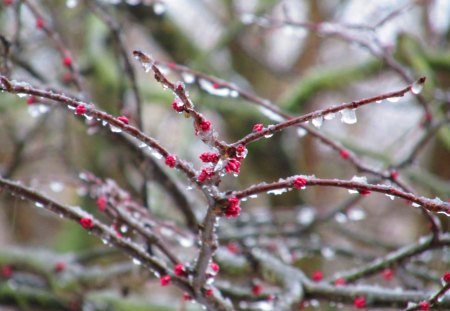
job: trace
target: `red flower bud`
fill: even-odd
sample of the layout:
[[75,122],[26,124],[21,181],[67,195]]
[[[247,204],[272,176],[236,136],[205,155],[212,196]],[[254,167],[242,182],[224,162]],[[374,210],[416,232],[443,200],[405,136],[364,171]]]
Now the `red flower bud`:
[[92,219],[88,217],[84,217],[80,219],[80,223],[83,228],[88,229],[92,228],[93,226]]
[[340,151],[340,154],[341,158],[346,159],[348,159],[350,155],[349,151],[348,151],[344,149]]
[[65,270],[66,266],[64,262],[58,262],[56,263],[54,268],[56,272],[63,272],[61,271]]
[[186,274],[186,270],[183,264],[177,264],[174,269],[174,271],[175,275],[180,276],[185,276]]
[[176,163],[176,157],[172,155],[168,155],[165,159],[165,163],[168,167],[173,168],[175,167]]
[[86,107],[82,104],[80,104],[76,107],[75,112],[75,114],[80,115],[85,114],[87,111]]
[[160,282],[161,286],[168,286],[170,284],[171,278],[169,275],[165,275],[160,277]]
[[211,126],[211,122],[206,120],[202,119],[200,122],[199,126],[202,131],[206,132],[210,130]]
[[217,263],[213,262],[210,264],[210,267],[213,271],[217,273],[218,271],[219,273],[220,267]]
[[428,311],[430,307],[430,305],[428,301],[423,301],[419,303],[419,310],[424,311]]
[[129,121],[127,117],[125,116],[120,116],[116,118],[118,119],[116,120],[120,121],[125,124],[129,124]]
[[353,302],[354,307],[358,309],[362,309],[365,308],[366,302],[366,301],[365,297],[356,297]]
[[298,177],[294,179],[293,184],[295,188],[300,189],[306,186],[307,185],[307,181],[306,179],[301,177]]
[[72,58],[69,56],[65,56],[67,57],[64,57],[63,61],[63,65],[67,67],[71,67],[72,65]]
[[255,124],[253,127],[253,132],[259,132],[263,131],[264,127],[264,125],[262,124]]
[[107,203],[107,200],[105,196],[101,196],[97,198],[96,204],[98,208],[101,212],[105,211]]
[[322,280],[323,278],[323,273],[321,271],[317,271],[313,273],[312,278],[314,281],[318,282]]
[[40,29],[44,28],[45,24],[44,20],[41,18],[37,18],[36,21],[36,26],[39,30]]
[[258,284],[254,284],[256,285],[253,285],[252,290],[252,294],[255,296],[257,296],[261,295],[262,291],[262,286]]
[[388,281],[392,280],[394,276],[394,271],[392,269],[386,268],[382,273],[383,278]]

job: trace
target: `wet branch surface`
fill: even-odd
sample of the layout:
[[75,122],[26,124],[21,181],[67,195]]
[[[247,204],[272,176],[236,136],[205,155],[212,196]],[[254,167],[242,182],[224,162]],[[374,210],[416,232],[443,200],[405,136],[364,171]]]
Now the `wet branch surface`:
[[[19,130],[9,112],[0,119],[8,142],[4,148],[10,152],[1,164],[0,188],[2,208],[12,210],[18,201],[25,201],[83,229],[83,234],[95,236],[100,242],[98,247],[66,254],[10,246],[0,251],[0,303],[22,307],[37,306],[51,310],[69,310],[89,308],[120,310],[119,303],[130,303],[124,310],[138,306],[159,308],[155,303],[127,297],[129,292],[144,293],[147,282],[156,280],[162,288],[172,285],[182,291],[182,300],[192,301],[209,310],[291,310],[324,303],[353,305],[357,309],[397,308],[407,310],[450,309],[450,271],[443,271],[435,262],[444,261],[450,242],[447,231],[450,202],[435,196],[433,191],[418,190],[406,173],[417,167],[417,159],[441,139],[445,142],[450,118],[445,88],[432,70],[419,70],[433,65],[424,63],[427,55],[406,62],[381,41],[376,31],[414,9],[428,5],[420,1],[396,7],[372,24],[357,24],[299,21],[292,18],[286,5],[280,5],[283,18],[271,16],[279,6],[272,0],[225,34],[224,41],[237,50],[247,52],[253,43],[245,45],[243,37],[249,29],[259,29],[258,37],[278,28],[289,27],[358,46],[382,65],[379,69],[403,81],[400,87],[386,86],[386,90],[368,94],[346,102],[296,114],[286,112],[308,98],[308,90],[298,92],[281,105],[257,95],[242,79],[224,79],[192,67],[169,61],[129,45],[132,25],[138,25],[144,35],[149,27],[164,34],[153,39],[167,47],[167,41],[191,42],[180,36],[173,38],[177,28],[165,15],[165,4],[159,0],[136,4],[148,16],[149,24],[132,16],[125,3],[118,6],[97,1],[82,1],[76,4],[81,13],[94,17],[106,28],[104,40],[114,42],[116,53],[113,57],[120,70],[117,84],[102,81],[96,74],[96,64],[87,65],[87,59],[58,25],[60,17],[47,7],[24,0],[2,2],[5,7],[11,6],[14,23],[10,37],[0,33],[4,50],[0,64],[0,96],[7,101],[16,96],[26,101],[30,110],[41,111],[36,122]],[[417,127],[420,132],[399,157],[388,157],[383,165],[373,166],[373,159],[355,146],[349,148],[330,133],[320,130],[321,125],[339,114],[343,123],[355,124],[355,111],[374,105],[389,105],[401,98],[419,104],[426,119]],[[253,158],[246,155],[257,150],[257,142],[274,135],[289,135],[288,129],[295,129],[336,154],[336,167],[342,161],[352,170],[364,175],[348,179],[330,174],[324,178],[291,171],[272,182],[242,178]],[[191,122],[190,133],[206,151],[197,156],[201,164],[190,156],[199,149],[193,142],[188,151],[172,150],[146,129],[146,105],[157,100],[147,86],[165,90],[162,101],[171,100],[171,107],[178,123]],[[395,206],[395,213],[416,214],[421,233],[402,244],[382,240],[371,231],[353,224],[366,216],[359,205],[375,198],[378,205]],[[209,112],[197,98],[197,89],[212,98],[254,105],[275,124],[256,123],[251,131],[242,130],[237,137],[230,138],[217,116],[208,120]],[[79,207],[54,199],[43,190],[42,179],[23,177],[21,168],[56,151],[71,175],[68,183],[77,193]],[[23,34],[22,9],[26,10],[35,26],[56,56],[56,72],[65,74],[61,82],[51,78],[52,70],[47,74],[27,58],[28,39]],[[294,193],[308,202],[310,193],[318,189],[351,192],[326,206],[270,206],[258,206],[261,196]],[[112,170],[102,170],[100,165],[84,169],[75,158],[93,155],[79,139],[68,118],[75,118],[78,126],[93,136],[92,141],[106,140],[113,145],[104,158]],[[104,104],[93,93],[97,86],[108,90],[117,86],[121,100],[113,106]],[[156,183],[161,190],[172,211],[152,209],[156,195],[148,189]],[[56,148],[33,149],[32,145],[55,140],[45,135],[52,130],[63,137]],[[65,124],[60,134],[52,128],[54,118]],[[322,83],[317,92],[334,90],[334,85]],[[215,68],[207,56],[190,55]],[[334,244],[328,235],[345,239],[347,244]],[[139,75],[150,74],[152,79],[141,83]],[[265,59],[255,53],[245,61]],[[270,74],[270,65],[261,64],[265,69],[259,73]],[[247,127],[247,120],[233,111],[233,118],[241,118]],[[421,92],[429,83],[434,92]],[[266,170],[272,163],[267,162],[265,167],[252,168]],[[326,275],[317,267],[326,267]],[[279,77],[272,72],[274,83]],[[445,180],[438,185],[445,189]]]

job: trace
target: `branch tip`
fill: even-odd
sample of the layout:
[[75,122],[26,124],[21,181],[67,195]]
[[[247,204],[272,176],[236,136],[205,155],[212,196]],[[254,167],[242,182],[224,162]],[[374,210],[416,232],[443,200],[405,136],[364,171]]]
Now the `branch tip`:
[[4,88],[4,89],[9,92],[10,90],[11,92],[12,86],[9,80],[4,76],[0,76],[1,85],[2,83]]
[[134,50],[133,52],[133,56],[138,60],[141,62],[147,63],[151,63],[153,62],[150,56],[147,54],[143,52],[138,50]]
[[417,83],[422,84],[424,84],[426,80],[426,78],[427,77],[424,76],[420,77],[417,81]]

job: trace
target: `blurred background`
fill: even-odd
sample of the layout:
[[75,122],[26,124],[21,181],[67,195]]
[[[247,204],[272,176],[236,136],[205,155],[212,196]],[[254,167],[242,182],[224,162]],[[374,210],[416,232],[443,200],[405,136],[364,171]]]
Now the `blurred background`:
[[[401,180],[419,195],[446,200],[450,199],[450,130],[449,125],[450,90],[450,1],[361,1],[269,0],[65,1],[29,1],[71,53],[83,79],[84,92],[79,92],[69,70],[64,67],[54,39],[36,26],[36,16],[25,3],[3,1],[0,11],[0,33],[2,37],[1,72],[11,78],[45,88],[53,88],[80,97],[112,115],[127,115],[133,124],[142,123],[143,130],[172,152],[200,167],[199,154],[209,150],[194,134],[191,121],[174,113],[171,107],[173,95],[161,87],[130,55],[134,49],[142,50],[160,62],[160,67],[172,81],[184,80],[194,105],[213,123],[221,139],[231,143],[251,132],[254,123],[274,124],[280,121],[279,117],[244,98],[213,88],[199,77],[172,70],[175,63],[218,78],[274,104],[282,110],[295,116],[327,107],[401,89],[422,76],[428,77],[420,99],[411,93],[395,101],[385,101],[358,108],[356,124],[344,124],[339,114],[314,129],[353,154],[368,167],[384,172],[403,163],[397,170]],[[154,175],[149,165],[88,120],[81,122],[55,104],[41,103],[27,104],[27,97],[0,94],[0,172],[3,177],[21,181],[61,202],[95,211],[95,202],[78,178],[80,172],[87,170],[102,178],[112,178],[158,218],[185,226],[171,196]],[[287,252],[294,264],[309,274],[320,269],[326,276],[364,261],[364,255],[376,257],[395,247],[413,242],[430,230],[419,210],[400,200],[391,200],[384,195],[374,194],[347,204],[350,197],[347,191],[336,188],[312,187],[304,191],[261,196],[241,204],[245,212],[242,218],[222,226],[221,245],[238,242],[252,228],[261,232],[250,236],[283,257]],[[360,172],[327,144],[294,128],[247,146],[250,153],[243,164],[240,177],[226,176],[221,189],[241,189],[263,181],[270,182],[296,174],[314,175],[321,178],[350,179],[354,176],[374,176]],[[11,249],[30,247],[59,254],[89,254],[102,243],[85,233],[83,229],[25,201],[2,194],[0,200],[0,262],[5,262]],[[155,290],[155,282],[144,279],[131,284],[130,294],[150,299],[171,311],[197,307],[183,301],[178,290]],[[125,71],[123,57],[115,36],[99,12],[105,13],[115,22],[135,72],[142,104],[139,108]],[[449,265],[450,254],[443,248],[437,257],[427,252],[417,265],[433,265],[434,278],[419,281],[433,289],[440,271]],[[292,241],[276,230],[304,225],[324,215],[332,215],[328,223]],[[198,217],[204,215],[206,203],[180,174],[169,172],[184,192]],[[376,275],[372,281],[394,288],[408,282],[401,278],[388,280]],[[416,148],[421,150],[411,163],[406,160]],[[265,225],[276,231],[272,236],[264,233]],[[230,277],[245,285],[250,278]],[[444,218],[444,227],[448,230],[448,220]],[[341,205],[346,207],[332,214]],[[352,255],[342,255],[347,249]]]

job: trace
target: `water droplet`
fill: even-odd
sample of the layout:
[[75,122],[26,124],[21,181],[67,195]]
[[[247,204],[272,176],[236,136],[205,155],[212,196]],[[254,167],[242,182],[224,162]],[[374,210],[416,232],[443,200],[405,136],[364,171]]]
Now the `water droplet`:
[[378,101],[374,101],[377,103],[382,103],[382,100],[376,100]]
[[355,114],[355,109],[345,109],[341,111],[341,121],[346,124],[355,124],[357,121],[356,112]]
[[122,233],[126,233],[128,230],[128,226],[126,225],[121,225],[120,228],[120,232]]
[[154,150],[151,152],[152,156],[153,156],[157,159],[160,160],[158,159],[162,159],[163,156],[157,151]]
[[57,193],[62,191],[64,188],[64,184],[62,182],[54,181],[50,183],[49,186],[52,191]]
[[181,237],[181,235],[178,239],[179,244],[183,247],[187,247],[185,248],[192,247],[194,244],[194,240],[191,238],[185,237]]
[[356,176],[356,175],[352,177],[351,180],[352,181],[362,183],[367,183],[367,177],[363,176]]
[[343,223],[347,222],[348,218],[347,217],[344,213],[339,213],[337,214],[336,214],[334,218],[335,218],[335,221],[339,223]]
[[41,115],[42,114],[46,113],[50,110],[48,106],[44,105],[41,105],[37,104],[39,105],[34,105],[28,106],[28,112],[31,116],[31,117],[35,118]]
[[314,208],[309,207],[305,207],[300,209],[297,215],[297,222],[303,225],[308,225],[314,221],[316,214],[316,212]]
[[122,129],[121,129],[110,124],[110,128],[111,132],[118,133],[122,132]]
[[409,309],[416,306],[416,303],[414,302],[408,302],[406,308],[407,309]]
[[160,231],[160,233],[166,237],[173,237],[174,233],[171,229],[164,227],[162,227]]
[[133,264],[137,265],[141,265],[142,264],[141,261],[135,258],[132,259]]
[[395,196],[394,195],[386,194],[385,194],[389,199],[394,200],[395,198]]
[[[142,62],[142,66],[143,66],[145,72],[147,72],[147,73],[151,71],[154,64],[153,62]],[[167,89],[167,86],[166,87]]]
[[323,257],[327,259],[331,259],[335,257],[336,254],[334,250],[328,247],[324,247],[326,248],[321,249],[321,253]]
[[23,98],[28,96],[28,94],[24,93],[19,93],[15,94],[20,98]]
[[359,208],[352,208],[347,212],[347,216],[349,220],[355,221],[359,221],[365,219],[366,215],[365,211]]
[[395,103],[399,101],[401,97],[391,97],[387,98],[387,102],[388,101],[392,103]]
[[143,148],[147,147],[147,144],[144,142],[140,142],[138,146],[139,148]]
[[297,135],[300,137],[304,137],[307,133],[307,132],[304,128],[298,127],[297,130]]
[[34,205],[38,208],[44,208],[44,204],[43,204],[39,202],[35,202],[35,204]]
[[78,178],[81,180],[87,181],[89,180],[89,176],[84,172],[80,172],[82,173],[79,173]]
[[67,0],[66,2],[66,6],[69,8],[75,8],[77,6],[78,2],[77,0]]
[[248,197],[253,199],[258,197],[258,195],[256,194],[252,194],[254,195],[251,195]]
[[160,273],[155,270],[150,269],[150,270],[154,275],[156,278],[160,278]]
[[324,119],[327,120],[333,120],[335,117],[335,113],[329,113],[325,115],[324,114]]
[[216,83],[214,83],[208,80],[203,79],[199,79],[199,85],[201,89],[212,95],[223,97],[227,97],[230,96],[230,90],[229,88]]
[[288,191],[288,189],[286,188],[282,188],[280,189],[276,189],[267,191],[267,194],[280,195]]
[[311,306],[311,307],[316,308],[318,308],[320,306],[320,302],[319,301],[315,299],[311,299],[309,302]]
[[[266,135],[264,135],[265,138],[269,138],[273,136],[273,133],[269,131]],[[273,129],[274,125],[268,125],[267,129],[269,130]]]
[[442,210],[437,212],[438,214],[442,214],[446,216],[449,216],[450,218],[450,212],[444,211],[443,212]]
[[153,5],[153,10],[155,14],[159,16],[164,14],[165,13],[167,9],[165,4],[160,2],[158,2]]
[[411,87],[411,91],[412,93],[418,95],[416,94],[420,94],[423,89],[423,83],[421,83],[418,81],[416,81],[416,83],[415,81]]
[[37,105],[38,108],[40,113],[42,114],[46,113],[50,111],[50,107],[46,105]]
[[[367,183],[367,178],[364,176],[361,177],[357,176],[353,176],[351,180],[352,181],[362,183]],[[359,192],[358,190],[352,189],[348,189],[348,192],[351,194],[358,194]]]
[[235,98],[239,97],[239,92],[235,90],[231,90],[230,95],[230,97]]
[[312,119],[312,123],[315,127],[320,128],[322,126],[323,122],[323,117],[322,116]]
[[185,83],[190,84],[194,83],[195,81],[195,75],[192,74],[187,72],[183,72],[181,75]]
[[412,206],[415,207],[420,207],[421,205],[415,202],[412,202]]
[[257,17],[255,15],[248,13],[241,15],[240,19],[243,24],[248,25],[254,23],[257,19]]
[[[261,105],[258,109],[262,114],[271,120],[276,122],[280,122],[284,121],[284,118],[278,114],[272,111],[265,107],[261,107]],[[270,104],[270,102],[267,103]]]

